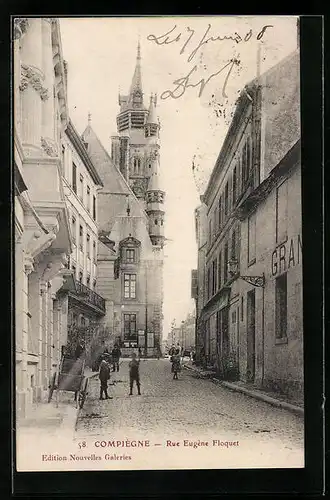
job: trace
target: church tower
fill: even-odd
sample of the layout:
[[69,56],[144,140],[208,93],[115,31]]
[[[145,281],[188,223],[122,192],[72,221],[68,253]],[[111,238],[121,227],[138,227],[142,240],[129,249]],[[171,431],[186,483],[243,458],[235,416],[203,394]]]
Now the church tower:
[[161,189],[159,154],[159,134],[160,126],[156,111],[157,103],[157,95],[151,95],[148,109],[145,105],[142,83],[141,68],[141,52],[140,43],[138,43],[135,69],[128,96],[119,94],[120,111],[117,117],[117,134],[112,137],[111,158],[114,164],[123,175],[149,217],[149,233],[152,245],[163,248],[164,240],[164,213],[163,206],[165,194]]

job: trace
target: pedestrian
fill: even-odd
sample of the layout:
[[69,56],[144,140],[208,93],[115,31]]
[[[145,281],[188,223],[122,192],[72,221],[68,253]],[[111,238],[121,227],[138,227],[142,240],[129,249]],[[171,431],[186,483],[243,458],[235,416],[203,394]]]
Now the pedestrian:
[[178,372],[181,372],[181,363],[180,350],[178,349],[176,349],[175,353],[172,357],[172,366],[173,380],[178,380]]
[[140,380],[139,367],[140,359],[137,359],[136,353],[134,351],[132,354],[131,360],[129,364],[129,369],[130,387],[130,391],[129,395],[133,395],[133,384],[135,380],[137,388],[138,392],[138,395],[141,395],[140,388]]
[[140,359],[142,355],[142,350],[140,346],[138,349],[138,355],[139,359]]
[[85,352],[85,345],[84,340],[82,340],[77,344],[74,355],[75,359],[79,359]]
[[103,392],[105,396],[105,399],[113,399],[110,395],[109,397],[107,391],[108,385],[108,381],[110,378],[110,372],[109,355],[104,354],[102,357],[99,370],[100,388],[100,400],[103,400]]
[[112,350],[112,354],[113,370],[111,371],[115,372],[115,371],[119,372],[119,362],[121,354],[121,351],[117,343],[114,347]]

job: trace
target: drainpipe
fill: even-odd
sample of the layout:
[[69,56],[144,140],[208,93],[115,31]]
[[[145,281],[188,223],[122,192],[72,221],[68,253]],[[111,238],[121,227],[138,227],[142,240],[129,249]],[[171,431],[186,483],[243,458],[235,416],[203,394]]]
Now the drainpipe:
[[263,388],[264,380],[264,375],[265,355],[265,327],[264,323],[265,319],[265,284],[262,288],[262,368],[261,381],[261,385]]

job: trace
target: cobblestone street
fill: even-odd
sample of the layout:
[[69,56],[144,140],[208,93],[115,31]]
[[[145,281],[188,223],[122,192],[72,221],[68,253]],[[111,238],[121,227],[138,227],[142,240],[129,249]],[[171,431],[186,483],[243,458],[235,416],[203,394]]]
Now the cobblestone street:
[[110,381],[115,383],[109,387],[109,394],[114,398],[110,400],[99,401],[99,382],[97,378],[91,380],[87,400],[78,420],[76,439],[132,439],[145,438],[162,440],[158,443],[168,450],[167,441],[176,439],[193,441],[204,440],[239,441],[239,450],[226,454],[226,459],[223,464],[219,456],[219,466],[263,467],[300,467],[304,465],[303,446],[303,418],[285,410],[232,391],[217,385],[208,380],[196,378],[192,372],[184,369],[179,375],[179,381],[172,380],[171,363],[167,358],[158,360],[141,360],[140,367],[142,396],[137,395],[136,386],[133,390],[133,396],[129,396],[128,369],[128,361],[124,360],[121,364],[119,373],[113,374]]

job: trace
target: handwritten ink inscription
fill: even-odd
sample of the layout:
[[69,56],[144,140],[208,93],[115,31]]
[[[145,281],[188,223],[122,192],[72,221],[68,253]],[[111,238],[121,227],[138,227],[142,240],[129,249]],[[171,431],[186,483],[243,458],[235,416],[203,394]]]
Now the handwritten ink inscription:
[[[195,37],[195,31],[189,27],[186,27],[187,34],[183,34],[182,32],[176,33],[177,25],[162,35],[157,36],[153,34],[148,35],[147,40],[154,43],[159,46],[172,44],[173,43],[183,42],[179,54],[184,54],[187,48],[192,49],[188,56],[187,61],[189,64],[194,58],[202,46],[212,42],[217,42],[232,41],[238,44],[245,43],[254,38],[259,41],[263,38],[267,30],[274,25],[266,25],[262,27],[260,31],[254,34],[252,28],[243,36],[236,32],[232,35],[218,36],[208,36],[212,27],[209,23],[203,35],[199,40],[197,44],[193,45]],[[231,57],[228,62],[217,71],[211,74],[206,78],[202,78],[193,84],[190,80],[197,70],[198,66],[194,65],[187,75],[173,81],[174,88],[165,90],[160,97],[164,100],[170,98],[177,99],[181,97],[189,87],[199,87],[198,97],[200,98],[206,86],[210,81],[224,71],[225,76],[222,88],[222,96],[227,99],[226,89],[230,76],[232,73],[234,66],[239,66],[241,62],[238,57]]]

